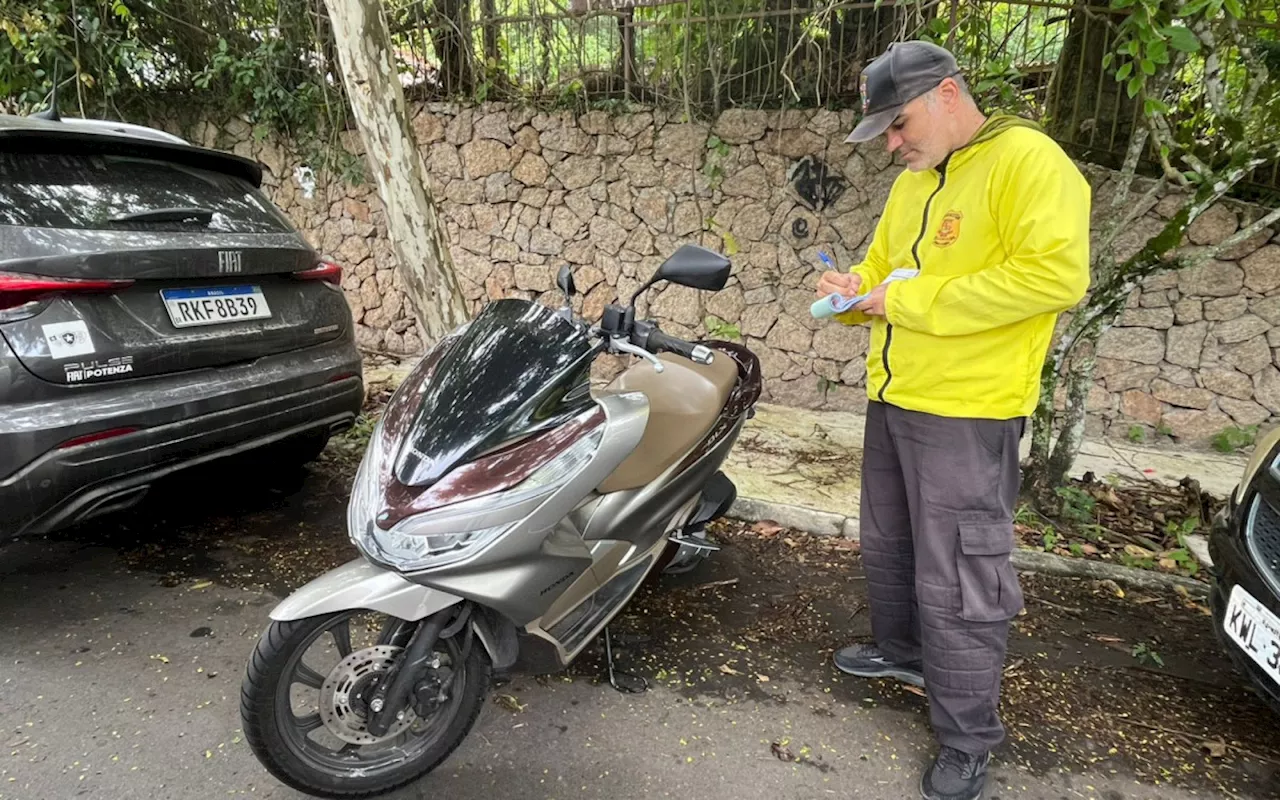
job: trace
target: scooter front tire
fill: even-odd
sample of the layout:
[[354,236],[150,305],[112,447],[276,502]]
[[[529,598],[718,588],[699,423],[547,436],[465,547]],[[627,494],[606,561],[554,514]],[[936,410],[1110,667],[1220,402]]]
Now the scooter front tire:
[[443,639],[436,649],[452,646],[464,665],[464,676],[458,691],[459,700],[442,732],[411,760],[364,770],[357,761],[344,770],[318,762],[299,744],[296,734],[286,728],[299,722],[291,709],[289,698],[300,656],[334,624],[356,612],[347,611],[296,620],[272,622],[258,642],[246,668],[241,695],[241,715],[246,740],[258,761],[281,783],[312,796],[350,800],[386,794],[424,777],[442,763],[466,738],[479,715],[490,686],[491,669],[487,654],[475,640],[463,657],[454,642],[450,645]]

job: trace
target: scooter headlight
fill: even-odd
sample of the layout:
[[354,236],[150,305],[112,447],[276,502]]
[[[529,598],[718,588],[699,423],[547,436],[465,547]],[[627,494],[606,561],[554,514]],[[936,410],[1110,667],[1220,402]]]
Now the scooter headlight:
[[[376,478],[368,464],[373,450],[371,446],[357,476],[348,516],[350,535],[357,547],[375,560],[402,571],[414,571],[442,566],[462,560],[481,550],[499,538],[526,517],[546,498],[562,487],[587,466],[598,448],[604,430],[600,428],[586,435],[508,490],[453,504],[445,508],[407,517],[385,531],[375,523],[375,512],[379,499]],[[361,496],[362,475],[369,486]],[[367,467],[372,475],[364,476]]]
[[[362,550],[378,561],[405,572],[446,565],[462,559],[496,539],[511,528],[512,523],[473,531],[453,533],[417,534],[400,529],[403,523],[389,530],[383,530],[372,524],[362,533],[360,545]],[[409,518],[406,523],[415,518]]]

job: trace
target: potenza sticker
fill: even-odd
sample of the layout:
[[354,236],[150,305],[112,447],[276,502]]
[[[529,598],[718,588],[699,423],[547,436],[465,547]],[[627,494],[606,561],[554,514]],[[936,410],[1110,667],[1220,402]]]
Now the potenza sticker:
[[85,321],[76,321],[42,325],[42,330],[45,340],[49,347],[51,357],[55,359],[62,359],[91,354],[95,350]]
[[97,361],[78,363],[68,363],[64,365],[66,383],[74,383],[129,374],[133,372],[133,356],[124,356],[101,361]]

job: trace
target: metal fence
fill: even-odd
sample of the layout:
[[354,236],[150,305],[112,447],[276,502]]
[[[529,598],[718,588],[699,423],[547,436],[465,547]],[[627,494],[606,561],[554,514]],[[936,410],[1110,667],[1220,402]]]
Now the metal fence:
[[[696,116],[712,116],[729,107],[851,107],[859,101],[858,80],[864,65],[894,40],[925,37],[951,48],[982,103],[1051,122],[1051,132],[1079,158],[1118,166],[1141,110],[1102,67],[1100,54],[1113,48],[1115,10],[1059,0],[858,0],[840,3],[817,0],[504,0],[386,0],[404,63],[411,68],[404,80],[408,89],[424,96],[468,95],[476,99],[515,99],[542,105],[604,106],[622,101],[669,106]],[[1260,169],[1251,179],[1255,189],[1280,192],[1280,163]],[[1261,38],[1280,43],[1280,25],[1265,19],[1251,23]],[[1196,70],[1187,71],[1188,91],[1195,91]]]

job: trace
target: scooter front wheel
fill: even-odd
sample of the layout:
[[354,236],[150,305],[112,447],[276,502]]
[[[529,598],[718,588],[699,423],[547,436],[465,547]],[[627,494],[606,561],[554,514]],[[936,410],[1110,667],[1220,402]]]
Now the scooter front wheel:
[[283,784],[317,797],[362,798],[387,793],[426,775],[447,758],[468,734],[480,712],[490,684],[490,667],[483,646],[461,634],[437,642],[428,670],[415,682],[409,702],[386,733],[378,737],[367,731],[371,695],[399,659],[417,623],[362,610],[352,610],[298,620],[273,622],[261,637],[249,661],[241,693],[241,714],[247,742],[262,765]]

